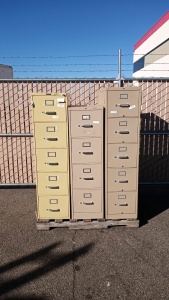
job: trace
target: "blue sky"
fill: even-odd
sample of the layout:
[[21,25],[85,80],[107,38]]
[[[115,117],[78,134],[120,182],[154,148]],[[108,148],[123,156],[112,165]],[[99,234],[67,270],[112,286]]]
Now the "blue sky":
[[116,78],[118,74],[118,52],[120,48],[122,52],[122,75],[126,78],[132,77],[133,46],[169,9],[168,1],[148,0],[137,1],[135,0],[123,0],[119,1],[111,0],[88,0],[84,1],[80,0],[47,0],[49,1],[41,0],[0,0],[0,29],[1,27],[0,63],[13,66],[14,74],[14,78]]

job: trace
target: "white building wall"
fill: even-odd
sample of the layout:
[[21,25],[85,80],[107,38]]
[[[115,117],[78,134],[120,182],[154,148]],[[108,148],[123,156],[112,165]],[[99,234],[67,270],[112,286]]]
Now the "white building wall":
[[[133,58],[133,66],[135,66],[135,70],[133,70],[133,78],[144,77],[169,77],[169,42],[166,40],[169,40],[169,11],[165,16],[154,25],[150,31],[150,33],[154,26],[156,30],[146,39],[146,35],[149,35],[149,31],[137,44],[136,43]],[[167,17],[168,19],[165,23],[159,26],[160,21]],[[140,41],[140,45],[138,47],[137,45]],[[150,64],[146,64],[149,60]],[[139,68],[140,65],[140,70]]]

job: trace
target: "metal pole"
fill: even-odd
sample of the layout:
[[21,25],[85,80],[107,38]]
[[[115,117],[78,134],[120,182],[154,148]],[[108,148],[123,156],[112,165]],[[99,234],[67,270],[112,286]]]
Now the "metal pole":
[[28,186],[32,187],[36,187],[36,184],[34,183],[2,183],[1,185],[0,183],[0,188],[3,187],[30,187]]
[[121,78],[122,78],[121,73],[121,57],[122,53],[120,48],[119,50],[118,55],[118,77],[119,81],[118,86],[120,87],[124,86],[123,85]]
[[33,137],[33,134],[29,133],[7,133],[3,134],[0,134],[0,137]]

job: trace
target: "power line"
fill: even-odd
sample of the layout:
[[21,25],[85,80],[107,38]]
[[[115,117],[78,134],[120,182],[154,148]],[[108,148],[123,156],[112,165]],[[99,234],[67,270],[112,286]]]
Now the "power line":
[[19,59],[27,58],[30,59],[38,59],[38,58],[42,59],[47,58],[51,59],[56,58],[60,59],[61,58],[75,58],[92,57],[107,57],[118,56],[118,54],[91,54],[87,55],[77,55],[61,56],[0,56],[0,58],[5,58],[12,59],[10,58]]
[[[118,57],[118,54],[89,54],[87,55],[76,55],[58,56],[0,56],[0,59],[59,59],[76,58],[80,58],[97,57]],[[162,56],[169,55],[169,53],[158,53],[160,54],[152,53],[139,53],[125,54],[123,53],[122,55],[123,57],[128,56],[147,56],[145,55],[154,56]]]
[[[70,66],[117,66],[117,63],[103,63],[99,64],[99,63],[97,64],[13,64],[12,67],[50,67],[61,66],[65,67]],[[150,65],[150,64],[157,65],[168,65],[169,63],[146,63],[145,62],[144,67]],[[123,65],[127,66],[131,66],[134,64],[132,63],[123,63]],[[137,63],[138,67],[140,64],[142,67],[142,63]]]
[[117,63],[112,64],[108,63],[88,64],[71,64],[67,63],[69,64],[15,64],[11,66],[16,67],[21,67],[25,66],[23,67],[27,66],[31,67],[44,66],[42,67],[48,66],[52,66],[50,67],[55,66],[104,66],[109,65],[107,66],[113,65],[117,65]]
[[[53,70],[55,71],[49,70],[29,70],[31,71],[25,70],[19,71],[15,71],[15,73],[32,73],[39,72],[54,73],[58,73],[60,72],[65,73],[69,72],[73,73],[78,72],[110,72],[117,71],[117,69],[113,70],[65,70],[67,71],[63,70],[55,70],[57,71]],[[4,72],[3,70],[2,72]]]

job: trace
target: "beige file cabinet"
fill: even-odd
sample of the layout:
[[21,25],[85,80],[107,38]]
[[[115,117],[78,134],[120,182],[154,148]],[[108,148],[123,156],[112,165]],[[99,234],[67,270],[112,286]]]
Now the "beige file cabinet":
[[32,95],[33,119],[36,160],[37,208],[37,216],[38,220],[69,219],[70,217],[70,207],[69,174],[69,162],[68,139],[68,116],[67,114],[68,98],[65,94],[61,93],[43,94],[45,93],[36,93]]
[[98,103],[105,107],[105,209],[105,213],[106,219],[137,219],[138,197],[138,181],[139,143],[140,121],[140,88],[109,88],[99,92]]
[[101,219],[104,217],[103,196],[103,107],[99,106],[83,106],[81,107],[69,107],[69,133],[70,155],[71,190],[71,197],[72,219]]

